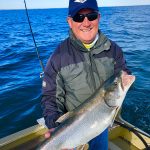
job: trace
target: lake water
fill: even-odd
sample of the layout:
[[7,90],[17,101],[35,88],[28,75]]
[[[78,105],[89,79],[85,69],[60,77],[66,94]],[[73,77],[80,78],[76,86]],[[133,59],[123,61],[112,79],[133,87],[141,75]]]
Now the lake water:
[[[42,117],[42,113],[40,105],[41,95],[41,80],[39,76],[41,70],[34,46],[26,16],[25,10],[6,10],[4,11],[0,11],[0,138],[36,124],[36,119]],[[107,35],[110,39],[115,41],[123,50],[128,66],[136,77],[136,81],[128,93],[123,105],[122,115],[124,119],[150,134],[150,6],[133,6],[131,7],[108,7],[100,8],[101,15],[100,28],[103,33]],[[32,27],[42,61],[46,64],[47,60],[58,44],[68,36],[68,26],[66,21],[67,13],[67,9],[40,9],[38,10],[29,10],[29,14]]]

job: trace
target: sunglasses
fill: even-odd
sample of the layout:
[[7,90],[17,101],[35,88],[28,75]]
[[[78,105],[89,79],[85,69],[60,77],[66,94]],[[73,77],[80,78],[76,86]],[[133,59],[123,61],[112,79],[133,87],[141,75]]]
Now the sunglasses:
[[73,21],[78,22],[83,22],[85,18],[86,17],[87,17],[89,21],[93,21],[97,19],[98,17],[98,13],[97,12],[93,12],[91,13],[85,14],[81,14],[77,13],[73,18]]

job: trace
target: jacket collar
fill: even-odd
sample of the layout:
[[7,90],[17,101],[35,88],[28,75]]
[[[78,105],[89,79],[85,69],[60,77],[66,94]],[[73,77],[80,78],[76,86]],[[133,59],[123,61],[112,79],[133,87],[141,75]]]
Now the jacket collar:
[[[109,50],[111,45],[111,43],[109,39],[99,30],[98,32],[99,36],[99,37],[96,43],[95,44],[90,50],[93,54],[97,54],[105,50]],[[89,52],[89,50],[87,50],[84,46],[81,41],[76,38],[71,29],[70,30],[69,35],[71,42],[74,46],[75,47],[81,51],[85,52]]]

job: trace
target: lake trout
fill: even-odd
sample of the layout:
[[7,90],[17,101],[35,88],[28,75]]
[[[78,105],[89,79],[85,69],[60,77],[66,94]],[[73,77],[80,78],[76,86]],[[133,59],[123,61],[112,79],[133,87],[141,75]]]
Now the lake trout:
[[87,143],[92,139],[97,136],[101,133],[112,124],[118,111],[122,104],[126,94],[128,90],[134,81],[135,80],[135,76],[131,75],[129,75],[125,72],[121,71],[117,76],[113,76],[106,81],[93,95],[82,104],[72,111],[69,112],[65,114],[56,121],[60,123],[60,124],[54,131],[51,135],[51,137],[44,142],[38,149],[43,150],[52,150],[71,149]]

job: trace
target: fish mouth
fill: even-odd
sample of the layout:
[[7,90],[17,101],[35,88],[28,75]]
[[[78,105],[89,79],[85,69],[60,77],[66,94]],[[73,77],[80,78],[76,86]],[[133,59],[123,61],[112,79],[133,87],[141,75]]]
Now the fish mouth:
[[135,80],[135,76],[133,75],[129,75],[127,72],[123,71],[122,70],[121,79],[121,86],[123,90],[124,91],[127,87],[127,89],[132,85]]

